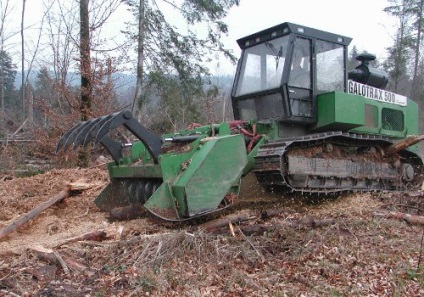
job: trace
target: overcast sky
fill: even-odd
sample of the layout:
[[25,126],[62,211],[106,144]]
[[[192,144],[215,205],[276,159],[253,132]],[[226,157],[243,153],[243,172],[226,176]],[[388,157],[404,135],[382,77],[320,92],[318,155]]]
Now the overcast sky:
[[384,48],[390,45],[392,41],[391,36],[394,32],[393,25],[395,20],[382,10],[389,5],[387,0],[357,0],[353,1],[343,0],[294,0],[290,1],[280,0],[241,0],[240,6],[232,8],[228,15],[227,22],[230,27],[230,39],[236,39],[271,26],[287,21],[347,36],[353,38],[352,44],[356,45],[361,49],[373,52],[378,55],[385,52]]
[[390,4],[385,0],[357,0],[353,1],[341,0],[293,0],[289,1],[281,0],[241,0],[240,6],[231,9],[226,20],[229,25],[230,35],[225,38],[225,43],[239,53],[238,47],[235,40],[250,34],[287,21],[353,38],[350,48],[355,44],[361,52],[365,50],[376,55],[380,58],[385,58],[387,54],[385,49],[393,44],[393,38],[395,19],[382,11]]
[[[357,0],[353,1],[341,0],[240,0],[240,5],[234,7],[229,11],[228,16],[225,20],[229,26],[229,35],[223,39],[225,46],[233,50],[237,57],[240,52],[236,42],[237,39],[253,33],[287,21],[335,33],[353,38],[351,46],[356,45],[360,51],[364,50],[376,54],[378,58],[382,59],[386,57],[386,48],[393,43],[392,38],[395,31],[394,27],[395,19],[382,11],[388,4],[387,0]],[[41,18],[41,0],[26,0],[26,25],[32,24]],[[125,21],[130,17],[123,6],[121,12],[116,14],[110,21],[111,29],[105,30],[111,35],[119,35]],[[21,1],[12,1],[15,7],[13,20],[18,29],[21,15]],[[222,68],[220,72],[233,73],[235,67],[223,60],[220,64]],[[26,31],[26,39],[30,38],[31,32],[38,32],[34,29]],[[15,37],[19,41],[19,34]],[[19,60],[14,62],[19,64]]]

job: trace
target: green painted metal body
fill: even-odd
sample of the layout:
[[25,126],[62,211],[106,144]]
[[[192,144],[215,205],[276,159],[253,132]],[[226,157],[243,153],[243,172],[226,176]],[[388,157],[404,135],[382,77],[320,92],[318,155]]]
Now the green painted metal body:
[[[178,220],[194,217],[217,209],[227,195],[238,194],[240,186],[240,179],[250,159],[250,167],[253,166],[253,156],[247,154],[244,136],[240,134],[231,135],[231,130],[226,122],[219,125],[204,126],[191,130],[184,130],[177,133],[164,135],[164,139],[168,138],[194,135],[198,137],[195,141],[179,146],[174,151],[171,147],[169,152],[162,154],[159,159],[159,164],[154,164],[141,142],[134,143],[128,157],[122,158],[118,165],[113,162],[109,164],[109,172],[111,179],[111,186],[103,191],[96,200],[96,205],[109,205],[110,193],[112,189],[115,195],[123,196],[132,194],[115,190],[123,184],[122,180],[135,179],[161,179],[161,184],[144,205],[149,211],[168,220]],[[116,198],[127,202],[135,199],[123,197]]]
[[[145,205],[147,209],[159,216],[165,216],[169,219],[174,217],[175,219],[193,217],[217,209],[219,205],[229,193],[238,193],[240,184],[240,180],[243,170],[247,163],[247,156],[243,135],[227,135],[225,136],[203,138],[189,153],[181,154],[166,154],[161,156],[160,163],[163,174],[163,183],[158,191],[155,192]],[[162,215],[165,211],[166,215]]]
[[[284,23],[238,40],[243,55],[238,66],[231,96],[235,122],[207,125],[158,136],[150,132],[134,119],[129,111],[106,116],[74,126],[58,144],[58,149],[73,145],[85,145],[87,139],[104,145],[115,161],[109,164],[110,183],[96,199],[95,203],[103,210],[109,210],[114,207],[136,204],[144,205],[150,212],[161,218],[178,221],[196,217],[225,207],[227,201],[239,193],[241,177],[255,169],[255,156],[260,164],[260,148],[276,144],[275,150],[270,153],[277,161],[276,174],[286,174],[281,148],[285,142],[293,142],[311,134],[325,132],[346,132],[386,136],[395,141],[418,133],[418,107],[416,103],[402,96],[384,91],[384,75],[365,64],[356,68],[353,77],[360,80],[351,82],[346,71],[350,38],[290,23]],[[113,143],[105,137],[106,133],[116,128],[122,124],[138,138],[123,156],[120,144]],[[302,66],[305,75],[296,82],[296,66]],[[391,103],[384,102],[387,98],[392,99]],[[415,150],[417,146],[411,146],[408,150]],[[356,95],[368,91],[367,95]],[[362,71],[366,65],[367,71]]]
[[[347,130],[362,126],[365,124],[364,108],[364,102],[363,98],[356,98],[357,96],[351,94],[336,92],[331,92],[317,96],[317,122],[313,129],[317,131],[343,130]],[[345,111],[349,109],[349,113]]]
[[[191,137],[192,141],[183,142],[179,145],[164,143],[164,152],[159,157],[159,162],[155,164],[143,143],[135,141],[126,157],[121,158],[117,164],[113,162],[109,164],[111,183],[96,199],[96,204],[107,210],[109,205],[115,207],[120,205],[137,204],[143,205],[152,213],[164,219],[177,221],[195,217],[225,207],[226,197],[239,192],[241,177],[254,169],[256,155],[261,146],[271,140],[278,140],[281,132],[278,119],[264,122],[252,121],[243,123],[243,128],[259,136],[248,151],[249,137],[237,130],[231,129],[228,123],[208,125],[163,135],[162,139],[175,139],[179,137]],[[345,131],[362,134],[384,135],[396,139],[402,139],[409,135],[418,133],[418,117],[417,104],[409,99],[406,106],[390,104],[369,99],[362,96],[340,92],[331,92],[317,95],[317,123],[310,126],[310,133],[333,131]],[[126,183],[143,179],[148,180],[156,180],[161,184],[143,201],[137,201]],[[415,150],[417,146],[413,146],[408,149]],[[120,201],[116,205],[112,200]]]
[[[407,105],[405,106],[381,102],[366,98],[362,96],[340,92],[331,92],[317,96],[317,122],[312,129],[314,131],[348,131],[353,133],[383,135],[395,139],[402,139],[409,135],[418,135],[418,105],[413,101],[407,98]],[[408,149],[416,150],[417,146],[413,146]]]

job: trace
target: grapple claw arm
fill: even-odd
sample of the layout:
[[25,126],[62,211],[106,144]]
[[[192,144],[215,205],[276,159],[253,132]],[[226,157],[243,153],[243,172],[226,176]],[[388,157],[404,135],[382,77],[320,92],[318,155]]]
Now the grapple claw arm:
[[123,157],[122,150],[122,144],[112,139],[108,136],[106,136],[102,139],[101,143],[105,148],[107,151],[111,156],[117,165],[119,162],[119,160]]
[[158,158],[162,151],[161,149],[162,141],[161,137],[158,136],[148,130],[135,119],[129,110],[122,111],[83,122],[79,123],[66,132],[60,139],[56,148],[56,153],[61,149],[65,150],[72,146],[74,149],[80,146],[86,147],[91,141],[95,145],[100,143],[105,147],[116,163],[118,163],[120,158],[122,158],[122,147],[120,143],[107,136],[110,131],[117,128],[122,125],[126,128],[143,143],[150,154],[155,163],[158,163]]
[[108,134],[109,131],[115,129],[121,125],[123,125],[144,144],[146,148],[152,157],[155,163],[158,163],[158,158],[162,151],[161,147],[162,143],[161,137],[153,133],[146,128],[142,125],[134,118],[129,110],[125,110],[127,111],[122,111],[117,114],[101,128],[98,133],[96,138],[96,142],[103,139],[102,133]]

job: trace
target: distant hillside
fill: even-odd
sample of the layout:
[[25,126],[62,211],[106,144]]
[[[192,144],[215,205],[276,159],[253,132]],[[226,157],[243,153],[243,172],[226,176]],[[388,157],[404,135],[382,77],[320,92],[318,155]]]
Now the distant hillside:
[[[135,87],[136,81],[136,77],[134,74],[120,73],[116,73],[112,75],[115,86],[115,91],[119,94],[126,92],[130,89]],[[219,76],[211,76],[210,82],[226,92],[231,90],[233,82],[233,77],[229,75],[223,75]],[[70,84],[74,86],[78,86],[80,82],[79,74],[73,73],[69,73],[68,78]],[[36,83],[37,79],[38,71],[32,71],[29,77],[29,81],[34,88],[36,87]],[[17,72],[14,84],[16,89],[20,89],[21,85],[21,72]],[[53,78],[54,74],[55,73],[51,72],[50,74]]]

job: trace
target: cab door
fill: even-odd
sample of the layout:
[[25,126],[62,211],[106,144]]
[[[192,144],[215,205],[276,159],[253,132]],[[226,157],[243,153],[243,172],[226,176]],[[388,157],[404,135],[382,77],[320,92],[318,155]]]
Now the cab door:
[[313,79],[312,75],[313,71],[312,66],[312,41],[309,39],[297,36],[295,40],[293,50],[288,83],[288,96],[290,115],[291,120],[299,121],[309,123],[314,121],[314,110],[315,108],[313,98]]

